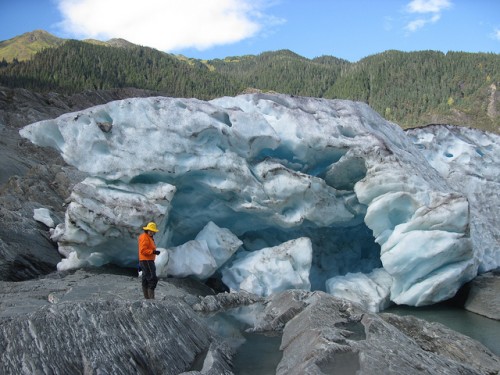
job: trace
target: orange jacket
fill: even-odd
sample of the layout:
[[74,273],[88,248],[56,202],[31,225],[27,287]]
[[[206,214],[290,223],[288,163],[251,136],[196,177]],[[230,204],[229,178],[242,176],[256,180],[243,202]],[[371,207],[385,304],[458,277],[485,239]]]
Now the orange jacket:
[[142,233],[138,238],[139,260],[139,261],[146,260],[155,260],[156,256],[153,252],[156,250],[156,246],[153,238],[151,237],[146,233]]

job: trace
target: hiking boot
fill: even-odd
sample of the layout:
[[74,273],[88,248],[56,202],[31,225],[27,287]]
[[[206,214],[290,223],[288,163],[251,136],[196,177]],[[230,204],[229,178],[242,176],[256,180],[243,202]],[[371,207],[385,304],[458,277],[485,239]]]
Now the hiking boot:
[[153,289],[148,289],[148,293],[149,299],[155,299],[155,290]]
[[144,286],[142,287],[144,298],[146,299],[150,299],[149,294],[149,289]]

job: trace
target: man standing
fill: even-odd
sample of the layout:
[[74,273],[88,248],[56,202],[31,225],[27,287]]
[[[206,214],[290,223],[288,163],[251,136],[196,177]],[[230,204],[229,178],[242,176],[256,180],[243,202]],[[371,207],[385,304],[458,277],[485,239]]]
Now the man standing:
[[149,222],[146,227],[143,227],[144,232],[138,238],[139,260],[140,267],[142,271],[142,288],[145,299],[155,299],[155,290],[158,280],[156,273],[155,261],[156,255],[160,254],[156,247],[153,237],[158,230],[155,222]]

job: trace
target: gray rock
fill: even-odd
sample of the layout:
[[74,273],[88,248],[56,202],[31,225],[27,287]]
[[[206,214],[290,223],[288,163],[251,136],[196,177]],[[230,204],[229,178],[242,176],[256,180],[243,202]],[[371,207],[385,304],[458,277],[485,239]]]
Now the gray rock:
[[431,323],[409,316],[403,317],[392,314],[384,313],[380,315],[384,320],[400,330],[404,334],[412,338],[424,352],[434,353],[441,357],[447,358],[462,364],[468,365],[480,373],[493,373],[500,371],[500,358],[487,350],[478,342],[466,336],[455,332],[440,323]]
[[288,291],[262,299],[246,293],[223,293],[213,296],[209,288],[191,279],[161,279],[156,292],[157,300],[143,300],[140,280],[135,274],[123,275],[111,269],[97,269],[63,273],[54,273],[40,279],[17,282],[0,281],[0,373],[35,374],[99,373],[104,374],[154,373],[171,374],[232,374],[231,361],[235,350],[211,329],[201,312],[215,312],[245,305],[260,304],[264,309],[257,309],[253,330],[259,332],[282,332],[281,349],[284,355],[276,370],[277,374],[481,374],[499,374],[500,359],[479,343],[439,324],[384,313],[379,315],[366,312],[358,305],[321,292]]
[[254,328],[255,331],[282,331],[287,322],[293,318],[309,305],[310,301],[316,294],[301,290],[293,290],[287,293],[280,293],[270,296],[266,302],[264,312],[262,317],[256,324]]
[[[186,281],[186,289],[181,279],[171,284],[168,279],[160,281],[155,300],[142,300],[141,282],[137,277],[82,271],[68,274],[54,274],[44,279],[21,282],[0,282],[0,374],[132,374],[177,374],[188,371],[198,374],[231,374],[230,360],[232,352],[206,325],[202,319],[182,299],[196,289],[191,281]],[[207,291],[201,284],[199,290],[202,294]],[[197,362],[200,368],[196,369]]]
[[237,293],[222,293],[215,295],[204,296],[199,303],[194,304],[193,308],[195,311],[206,312],[213,312],[252,304],[264,301],[264,298],[244,291]]
[[[401,317],[390,314],[375,315],[362,310],[360,306],[345,300],[338,299],[321,292],[301,293],[287,291],[269,301],[266,307],[265,322],[279,321],[278,326],[286,321],[283,331],[282,345],[283,357],[277,369],[277,374],[325,374],[329,373],[352,374],[496,374],[500,369],[500,359],[479,343],[438,324],[430,323],[411,317]],[[292,317],[288,306],[292,306],[297,313]]]
[[36,222],[33,218],[34,209],[43,207],[48,208],[57,216],[64,217],[64,211],[62,194],[66,194],[72,183],[72,175],[69,171],[64,171],[65,167],[54,165],[39,165],[33,167],[24,177],[12,176],[0,189],[0,232],[0,278],[4,280],[24,280],[54,271],[57,263],[62,259],[57,250],[56,244],[50,240],[48,228],[43,224]]
[[485,316],[491,319],[500,320],[500,269],[495,270],[495,271],[479,275],[466,286],[468,290],[468,295],[464,305],[464,308],[469,311]]
[[[197,351],[209,345],[210,335],[201,323],[190,313],[188,308],[178,301],[142,302],[114,301],[105,301],[70,303],[61,303],[50,307],[46,306],[22,318],[15,318],[2,326],[1,337],[2,364],[0,368],[0,373],[102,373],[106,374],[149,373],[177,374],[190,366],[190,362],[194,360]],[[17,336],[16,340],[8,339]]]

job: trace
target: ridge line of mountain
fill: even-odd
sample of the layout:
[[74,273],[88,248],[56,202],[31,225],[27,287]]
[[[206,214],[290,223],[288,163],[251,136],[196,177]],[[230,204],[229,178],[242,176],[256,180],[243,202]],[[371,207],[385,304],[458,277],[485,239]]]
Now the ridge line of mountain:
[[[86,90],[117,89],[127,87],[156,91],[168,96],[195,97],[205,100],[222,96],[232,96],[240,93],[258,91],[333,99],[338,98],[365,102],[385,118],[405,128],[423,126],[430,123],[444,123],[469,126],[496,133],[500,132],[500,80],[500,54],[481,53],[422,51],[406,52],[391,50],[366,57],[355,63],[331,56],[324,56],[308,59],[289,50],[269,51],[256,55],[230,56],[223,59],[202,60],[162,52],[153,48],[139,46],[122,39],[112,39],[107,42],[92,40],[81,41],[58,38],[42,29],[0,42],[0,85],[13,88],[18,87],[40,92],[76,93]],[[14,50],[15,40],[29,45],[30,60],[6,62],[5,47]]]

